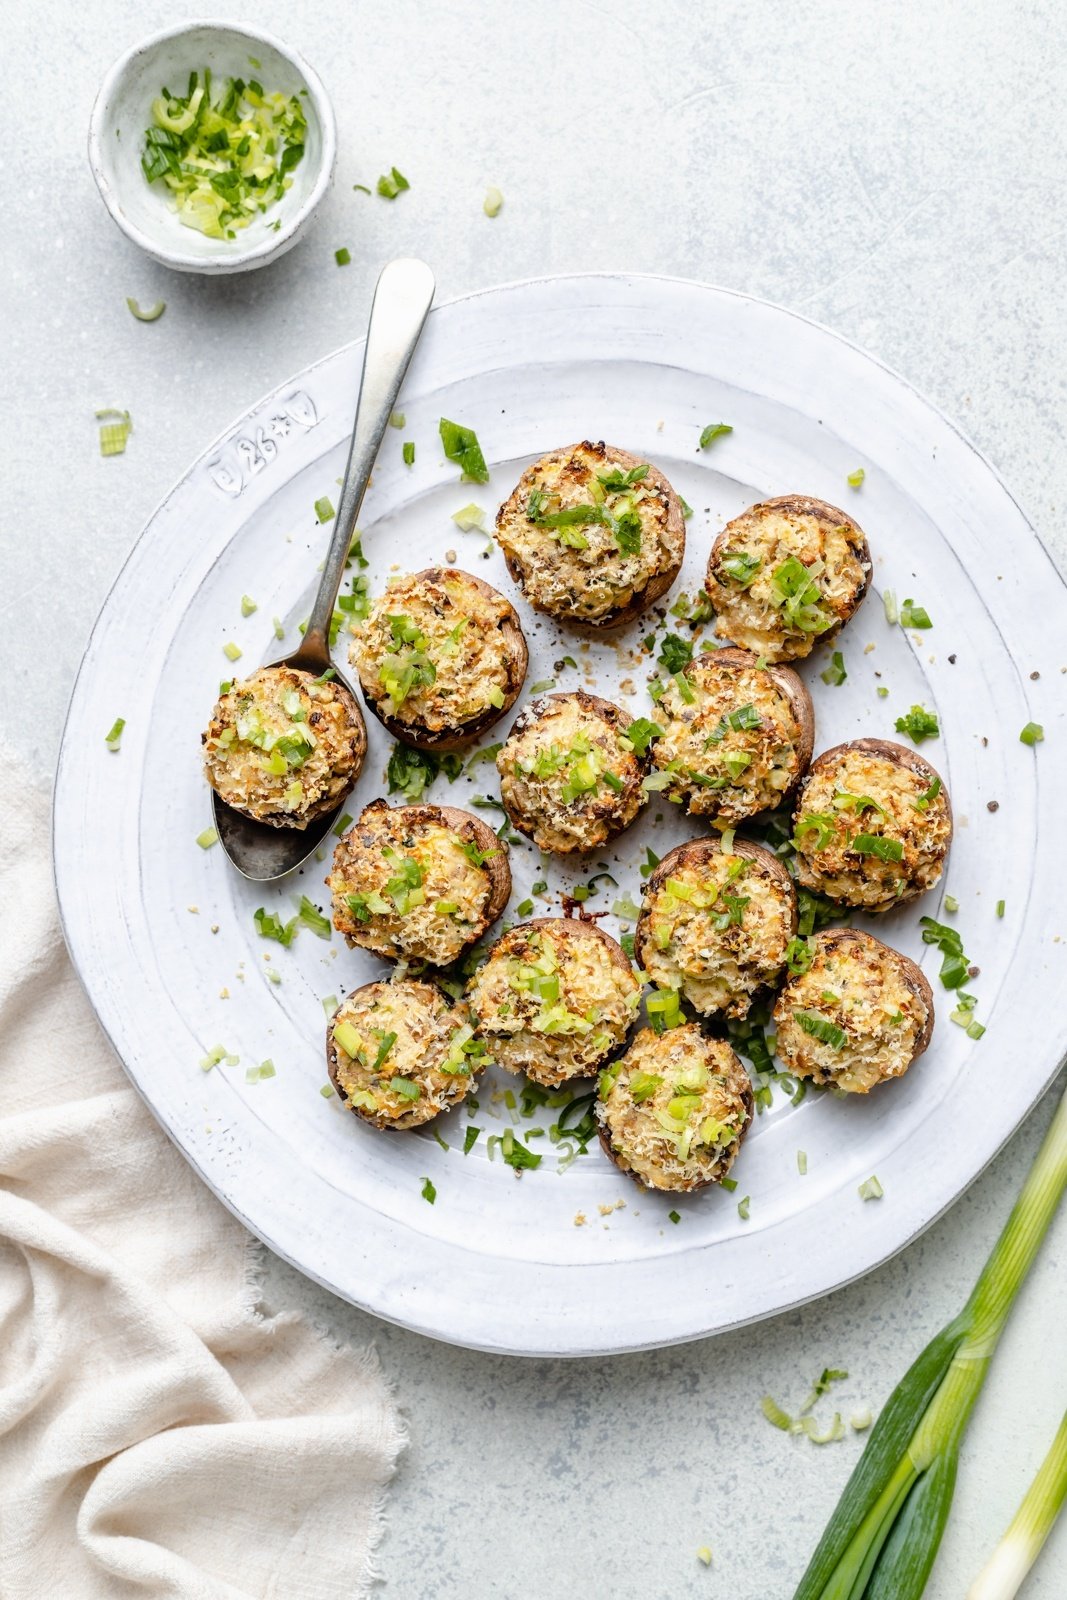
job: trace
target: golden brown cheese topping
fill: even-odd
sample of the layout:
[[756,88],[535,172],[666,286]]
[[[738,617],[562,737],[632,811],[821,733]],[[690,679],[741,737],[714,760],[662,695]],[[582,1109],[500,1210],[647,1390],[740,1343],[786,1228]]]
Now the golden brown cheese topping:
[[754,506],[729,523],[716,543],[709,566],[707,590],[717,616],[717,633],[772,662],[806,658],[821,637],[850,618],[865,590],[871,572],[863,533],[844,513],[820,505],[819,513],[802,508],[807,503],[798,497]]
[[684,671],[684,686],[671,677],[653,716],[664,732],[651,748],[654,766],[671,777],[665,795],[682,800],[691,813],[713,816],[733,825],[761,811],[776,808],[801,771],[801,728],[791,700],[764,668],[718,663],[713,652],[694,659]]
[[497,517],[497,540],[519,573],[530,603],[552,614],[596,624],[630,603],[655,577],[680,563],[685,533],[665,482],[643,462],[632,468],[612,461],[612,449],[585,441],[574,448],[551,452],[527,469]]
[[820,935],[810,942],[814,957],[807,972],[788,981],[775,1005],[776,1052],[786,1071],[819,1084],[832,1084],[847,1092],[866,1093],[879,1082],[902,1076],[924,1043],[932,1012],[914,977],[914,967],[904,957],[871,936],[850,930],[848,937]]
[[840,902],[880,912],[931,888],[939,880],[952,832],[951,814],[946,793],[936,773],[922,764],[918,772],[891,759],[858,748],[844,747],[841,753],[817,760],[802,791],[795,820],[796,868],[799,883]]
[[514,614],[504,598],[457,569],[445,569],[432,578],[424,574],[401,576],[391,581],[357,631],[349,651],[365,693],[389,718],[434,732],[455,729],[504,705],[513,687],[508,653],[500,625]]
[[650,981],[660,988],[679,990],[699,1013],[744,1017],[756,990],[775,981],[783,967],[795,920],[793,897],[782,881],[757,858],[715,850],[676,868],[654,892],[648,893],[637,941],[640,963]]
[[594,849],[632,822],[645,800],[641,782],[644,769],[621,730],[628,722],[620,711],[617,724],[606,718],[589,695],[577,694],[548,696],[530,703],[496,757],[503,804],[517,827],[530,835],[541,850],[560,852]]
[[390,807],[381,801],[370,804],[335,849],[333,868],[327,880],[333,896],[333,922],[349,944],[368,949],[388,959],[415,959],[446,966],[483,930],[492,889],[485,853],[474,841],[466,841],[452,828],[432,819],[435,807]]
[[371,983],[344,999],[331,1023],[328,1050],[334,1084],[346,1105],[379,1127],[410,1128],[424,1123],[463,1099],[488,1060],[483,1043],[476,1038],[465,1003],[451,1004],[435,985],[410,981]]
[[286,667],[267,667],[234,684],[219,698],[203,740],[205,770],[209,783],[227,803],[265,823],[296,826],[333,809],[350,789],[359,772],[365,750],[365,733],[360,712],[347,688],[333,680],[322,681],[310,673]]
[[752,1114],[752,1093],[746,1071],[726,1041],[708,1038],[697,1024],[690,1023],[660,1035],[642,1028],[625,1054],[602,1073],[597,1104],[598,1122],[616,1163],[650,1189],[686,1192],[727,1176]]
[[498,1065],[551,1088],[571,1078],[591,1075],[600,1063],[624,1041],[640,998],[640,986],[622,951],[593,927],[566,934],[551,924],[527,930],[521,926],[502,936],[472,980],[467,996],[479,1031]]

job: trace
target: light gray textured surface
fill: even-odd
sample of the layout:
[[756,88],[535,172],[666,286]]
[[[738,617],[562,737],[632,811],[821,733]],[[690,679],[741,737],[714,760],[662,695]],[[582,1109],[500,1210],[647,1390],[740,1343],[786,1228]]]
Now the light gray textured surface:
[[[94,91],[109,62],[137,37],[176,18],[164,4],[17,0],[8,13],[9,109],[26,136],[8,142],[4,239],[8,497],[2,600],[7,724],[44,772],[52,769],[66,697],[91,621],[117,566],[152,507],[205,443],[264,390],[362,329],[375,272],[390,254],[421,253],[434,265],[442,297],[523,275],[613,267],[673,273],[749,290],[806,312],[866,345],[956,417],[999,466],[1063,564],[1067,547],[1056,517],[1067,491],[1061,424],[1067,369],[1062,193],[1067,137],[1061,106],[1067,15],[1055,2],[878,5],[845,0],[651,7],[626,0],[423,6],[403,0],[376,14],[333,0],[262,0],[255,17],[306,52],[334,96],[342,142],[337,183],[314,234],[272,270],[223,282],[178,278],[142,259],[106,218],[85,167],[84,135]],[[270,1304],[307,1306],[343,1338],[376,1339],[410,1421],[413,1443],[398,1476],[381,1567],[393,1593],[427,1600],[728,1594],[732,1600],[785,1600],[859,1450],[856,1439],[818,1451],[773,1432],[757,1412],[765,1388],[794,1404],[826,1362],[851,1369],[844,1402],[878,1405],[925,1338],[961,1303],[1014,1196],[1052,1108],[1049,1101],[954,1211],[899,1260],[831,1299],[760,1328],[677,1351],[568,1366],[488,1358],[444,1349],[346,1308],[271,1260],[264,1272]],[[1019,1304],[966,1444],[952,1523],[928,1596],[958,1600],[1022,1491],[1067,1400],[1067,1217],[1060,1217]],[[137,428],[124,458],[100,459],[91,412],[105,403],[130,407]],[[1062,1527],[1025,1591],[1027,1600],[1060,1600],[1067,1589],[1067,1527]],[[394,205],[351,191],[395,162],[413,185]],[[134,323],[125,295],[169,303],[158,324]],[[487,183],[507,197],[495,222],[480,211]],[[704,1542],[716,1551],[710,1572],[694,1556]],[[351,267],[334,267],[337,246],[352,249]],[[36,719],[13,716],[32,697]]]

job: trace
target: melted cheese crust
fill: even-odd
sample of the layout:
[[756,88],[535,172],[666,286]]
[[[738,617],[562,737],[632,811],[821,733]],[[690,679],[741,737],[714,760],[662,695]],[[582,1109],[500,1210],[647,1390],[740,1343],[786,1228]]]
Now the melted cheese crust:
[[[921,775],[885,757],[857,749],[847,749],[829,761],[821,758],[815,763],[802,792],[796,814],[798,840],[796,868],[798,882],[834,900],[871,911],[883,911],[927,891],[940,879],[952,832],[951,813],[944,788],[921,808],[915,803],[927,795],[933,775]],[[856,852],[850,842],[862,834],[899,841],[903,851],[900,861],[883,861],[875,855]],[[881,810],[842,805],[838,798],[843,795],[874,801]],[[808,817],[822,818],[822,824],[804,824]]]
[[[819,603],[835,626],[848,620],[857,605],[870,569],[863,556],[865,542],[861,531],[841,512],[835,522],[813,513],[771,505],[755,505],[727,525],[709,563],[708,595],[717,614],[716,629],[720,635],[772,662],[803,659],[831,628],[809,633],[789,621],[771,584],[774,573],[792,555],[810,570],[819,593]],[[761,563],[751,583],[745,588],[728,575],[722,564],[725,556],[744,554]]]
[[[628,825],[646,800],[641,785],[643,767],[612,723],[576,695],[546,697],[530,704],[497,755],[502,801],[514,825],[528,834],[542,851],[561,853],[594,850]],[[568,798],[575,786],[596,777],[593,784]],[[621,787],[617,788],[603,779],[603,772],[610,772]]]
[[[778,1056],[785,1070],[820,1085],[829,1083],[846,1092],[865,1094],[878,1083],[902,1076],[912,1062],[929,1016],[927,1005],[909,981],[904,957],[868,934],[859,934],[839,942],[817,934],[813,961],[807,973],[787,981],[774,1008]],[[812,1036],[797,1020],[798,1011],[822,1019],[845,1032],[845,1041],[840,1047]]]
[[[497,514],[496,537],[506,556],[519,568],[523,589],[532,604],[554,616],[596,623],[605,620],[647,588],[652,579],[680,564],[685,535],[669,524],[670,493],[659,484],[644,479],[621,492],[602,492],[597,478],[609,473],[618,454],[609,447],[585,441],[572,450],[553,451],[526,469],[513,493]],[[538,526],[528,515],[530,496],[536,492],[544,496],[542,511],[551,515],[578,506],[594,506],[602,494],[604,508],[616,518],[624,511],[634,511],[641,522],[638,549],[624,553],[611,527],[596,522],[562,530]],[[561,532],[585,540],[585,548],[576,548],[560,539]]]
[[[484,929],[493,886],[487,869],[472,862],[464,850],[464,841],[453,829],[419,815],[418,808],[390,807],[383,802],[373,802],[335,848],[332,870],[326,881],[333,895],[333,923],[349,945],[365,948],[387,959],[423,960],[438,966],[450,964]],[[349,896],[370,897],[358,910],[350,903]],[[405,862],[415,862],[417,870],[403,868]],[[454,910],[438,910],[441,903]]]
[[498,941],[468,988],[468,1000],[479,1031],[497,1064],[510,1072],[522,1073],[543,1086],[554,1087],[570,1079],[589,1076],[624,1042],[640,998],[640,986],[628,962],[616,956],[595,929],[582,930],[581,935],[567,935],[552,927],[513,929]]
[[[686,701],[672,677],[653,717],[664,730],[651,749],[655,767],[674,774],[667,796],[682,800],[692,814],[715,816],[730,826],[778,805],[799,774],[802,731],[788,695],[779,688],[771,674],[762,668],[717,662],[713,652],[697,658],[684,670],[694,701]],[[758,728],[722,726],[729,716],[750,707],[760,717]]]
[[698,1024],[688,1023],[659,1036],[649,1029],[639,1031],[626,1053],[603,1074],[595,1112],[618,1165],[650,1189],[684,1192],[727,1177],[751,1117],[751,1089],[744,1067],[726,1042],[706,1036]]
[[658,987],[679,990],[700,1014],[739,1017],[746,1015],[754,992],[778,979],[794,924],[793,897],[759,859],[717,851],[679,866],[654,893],[646,895],[637,948],[645,974]]
[[[507,600],[458,569],[448,569],[432,580],[421,574],[401,576],[391,581],[355,634],[348,653],[367,697],[394,720],[436,733],[457,729],[494,709],[494,696],[508,698],[513,688],[507,642],[500,625],[514,614]],[[428,660],[435,676],[428,684],[425,671],[398,703],[390,696],[386,680],[396,682],[396,671],[415,656]],[[396,640],[390,618],[405,618],[426,642],[422,647]]]
[[[460,1102],[470,1089],[487,1058],[464,1055],[460,1046],[471,1031],[468,1009],[462,1001],[452,1005],[434,985],[412,981],[374,983],[344,999],[333,1020],[331,1036],[336,1056],[336,1085],[345,1105],[379,1128],[413,1129]],[[355,1055],[349,1055],[336,1041],[336,1026],[343,1023],[355,1031]],[[395,1037],[377,1070],[374,1065],[392,1033]],[[392,1086],[398,1078],[409,1092]]]
[[301,826],[336,807],[358,775],[366,745],[361,715],[349,691],[336,681],[319,682],[312,673],[285,667],[267,667],[234,684],[218,701],[202,739],[206,779],[225,802],[257,820],[279,826]]

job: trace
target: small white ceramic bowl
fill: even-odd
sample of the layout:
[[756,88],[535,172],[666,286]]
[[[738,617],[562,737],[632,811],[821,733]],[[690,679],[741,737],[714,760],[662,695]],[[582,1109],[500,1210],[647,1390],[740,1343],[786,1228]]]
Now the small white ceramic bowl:
[[[177,271],[224,275],[263,266],[285,254],[301,237],[332,180],[336,151],[336,127],[333,111],[321,80],[302,56],[271,35],[225,22],[196,21],[157,33],[121,56],[105,78],[92,112],[88,147],[91,170],[109,213],[125,234],[157,261]],[[148,184],[140,167],[144,133],[151,122],[151,105],[164,85],[183,93],[191,71],[209,67],[216,83],[230,77],[257,78],[268,92],[279,90],[288,95],[302,90],[309,131],[303,159],[292,171],[293,183],[285,195],[232,239],[212,239],[182,224],[168,205],[163,183]]]

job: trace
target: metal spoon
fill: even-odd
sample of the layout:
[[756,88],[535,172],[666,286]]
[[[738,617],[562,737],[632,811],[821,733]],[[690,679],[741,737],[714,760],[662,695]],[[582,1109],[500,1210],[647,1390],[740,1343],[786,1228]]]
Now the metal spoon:
[[[332,665],[338,681],[352,689],[331,659],[329,644],[330,622],[364,494],[390,416],[431,305],[436,284],[429,266],[417,259],[398,259],[388,264],[379,276],[371,309],[360,388],[350,449],[328,554],[304,637],[297,651],[267,665],[284,665],[321,674]],[[243,876],[257,882],[270,882],[292,871],[311,855],[331,829],[344,804],[302,829],[270,826],[256,821],[231,807],[212,790],[214,822],[226,856]]]

